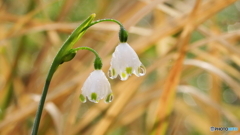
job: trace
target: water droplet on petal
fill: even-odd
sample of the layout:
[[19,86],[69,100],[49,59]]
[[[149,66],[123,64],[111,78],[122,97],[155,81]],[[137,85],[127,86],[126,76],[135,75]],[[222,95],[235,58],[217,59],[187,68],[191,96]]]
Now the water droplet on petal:
[[112,93],[108,95],[105,101],[105,103],[109,103],[112,102],[113,98],[113,94]]
[[146,73],[146,68],[142,65],[138,68],[138,72],[140,76],[144,76]]
[[108,72],[108,77],[112,79],[113,79],[112,71],[109,69]]
[[109,69],[108,73],[108,77],[112,79],[116,78],[115,74],[116,75],[115,69]]

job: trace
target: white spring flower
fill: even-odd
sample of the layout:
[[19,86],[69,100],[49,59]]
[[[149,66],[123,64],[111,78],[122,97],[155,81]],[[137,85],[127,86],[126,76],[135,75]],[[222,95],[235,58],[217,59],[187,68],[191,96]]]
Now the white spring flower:
[[87,79],[84,84],[82,88],[82,94],[80,95],[80,99],[82,102],[86,102],[86,96],[91,102],[98,103],[101,99],[105,98],[105,102],[108,103],[112,101],[113,100],[113,96],[109,81],[108,80],[102,70],[94,70]]
[[111,62],[111,66],[108,73],[108,76],[112,79],[116,78],[119,75],[122,81],[123,80],[127,80],[128,78],[132,73],[139,77],[145,75],[146,71],[145,67],[143,65],[139,59],[138,56],[134,50],[130,47],[128,43],[121,43],[116,47],[115,51],[112,56]]

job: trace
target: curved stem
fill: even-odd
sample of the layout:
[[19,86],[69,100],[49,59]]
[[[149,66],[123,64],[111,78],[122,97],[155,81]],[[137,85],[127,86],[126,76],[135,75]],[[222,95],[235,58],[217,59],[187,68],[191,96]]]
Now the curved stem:
[[94,68],[97,69],[101,69],[102,67],[102,63],[100,58],[97,52],[91,48],[87,47],[80,47],[73,49],[71,49],[76,42],[77,40],[81,38],[88,28],[98,23],[106,21],[109,21],[117,23],[120,27],[119,38],[121,42],[126,42],[127,38],[127,32],[124,28],[122,24],[118,21],[113,19],[103,19],[92,22],[92,21],[95,17],[95,14],[91,14],[78,28],[77,27],[64,43],[54,59],[49,71],[44,87],[41,98],[39,104],[35,120],[33,125],[32,134],[33,135],[37,135],[42,113],[44,106],[45,101],[50,83],[53,76],[58,67],[63,61],[62,62],[63,57],[68,53],[66,52],[73,51],[84,50],[88,50],[94,53],[96,57],[95,61],[94,62]]
[[127,42],[128,36],[128,32],[127,32],[122,24],[123,23],[121,23],[118,21],[114,19],[102,19],[95,21],[91,23],[82,30],[86,30],[90,27],[98,23],[108,21],[117,23],[120,27],[119,36],[119,38],[120,42],[124,43]]
[[37,135],[40,122],[42,113],[44,107],[45,99],[46,99],[49,86],[54,73],[62,62],[62,59],[65,54],[70,50],[77,41],[79,39],[83,36],[85,32],[84,28],[91,24],[92,20],[95,18],[95,14],[91,14],[82,24],[79,25],[67,39],[62,46],[55,57],[48,73],[44,87],[41,98],[39,104],[38,108],[34,122],[31,135]]
[[93,49],[89,47],[80,47],[72,49],[70,51],[71,54],[71,52],[74,53],[79,50],[86,50],[90,51],[94,53],[96,57],[94,63],[94,68],[97,70],[102,68],[102,62],[100,57],[98,53]]
[[93,52],[95,54],[96,58],[100,58],[98,53],[93,49],[89,47],[78,47],[70,50],[71,51],[75,51],[73,52],[81,50],[87,50]]
[[84,30],[85,30],[94,25],[101,22],[105,22],[108,21],[117,23],[120,27],[120,28],[124,28],[124,26],[122,25],[123,24],[118,21],[114,19],[99,19],[101,20],[97,20],[93,22],[83,29]]

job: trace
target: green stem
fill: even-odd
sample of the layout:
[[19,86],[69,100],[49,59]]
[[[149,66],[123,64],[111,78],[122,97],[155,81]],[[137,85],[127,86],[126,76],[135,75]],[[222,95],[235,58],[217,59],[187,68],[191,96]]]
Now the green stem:
[[90,51],[94,53],[96,58],[95,59],[94,64],[94,68],[98,70],[102,68],[102,62],[100,57],[97,52],[93,49],[89,47],[79,47],[77,48],[71,49],[70,52],[71,54],[71,52],[74,53],[79,50],[86,50]]
[[62,63],[63,56],[65,56],[72,48],[75,43],[82,37],[85,32],[83,29],[89,25],[95,17],[95,14],[91,14],[79,27],[77,27],[67,39],[62,46],[55,57],[48,73],[47,77],[42,94],[39,104],[38,108],[34,122],[32,131],[31,135],[37,135],[40,122],[42,113],[44,106],[45,100],[47,96],[48,89],[52,78],[59,65]]
[[114,19],[101,19],[93,22],[83,29],[84,30],[86,30],[90,27],[96,24],[101,22],[105,22],[108,21],[117,23],[120,27],[119,36],[119,38],[120,42],[124,43],[127,42],[128,36],[128,32],[127,32],[122,24],[123,23],[121,23],[118,21]]
[[[94,62],[94,68],[97,69],[97,70],[102,68],[102,63],[100,58],[97,52],[94,50],[88,47],[80,47],[73,49],[72,48],[75,43],[81,38],[88,28],[98,23],[106,21],[109,21],[117,23],[120,27],[119,38],[121,42],[126,42],[127,38],[127,32],[124,28],[122,24],[118,21],[113,19],[103,19],[92,22],[92,21],[95,17],[95,14],[93,14],[87,18],[80,26],[73,31],[73,32],[64,43],[54,59],[49,71],[48,74],[44,87],[41,98],[39,104],[35,120],[33,125],[32,134],[33,135],[37,135],[40,122],[42,113],[44,106],[45,100],[47,96],[48,89],[52,78],[59,65],[66,61],[63,60],[65,56],[69,54],[69,53],[73,53],[79,50],[88,50],[94,53],[96,57],[95,61]],[[70,60],[75,56],[73,55],[68,57],[70,57],[69,61]]]
[[[39,104],[36,116],[35,121],[33,126],[32,135],[37,135],[38,130],[39,126],[42,113],[44,105],[48,90],[52,77],[55,71],[52,70],[58,67],[59,66],[55,67],[56,66],[52,65],[48,74],[44,87],[41,98]],[[54,66],[55,68],[53,68]]]
[[95,54],[96,58],[100,58],[100,57],[97,52],[93,49],[89,47],[78,47],[70,50],[75,52],[76,51],[83,50],[87,50],[93,52]]
[[39,106],[37,112],[38,115],[36,115],[35,121],[33,126],[32,135],[37,135],[38,129],[39,126],[42,113],[43,108],[42,110],[43,106],[44,108],[44,104],[47,94],[50,82],[50,80],[46,80],[44,88],[41,99],[39,103]]
[[101,22],[105,22],[108,21],[117,23],[121,28],[124,28],[124,26],[122,25],[123,24],[118,21],[114,19],[99,19],[101,20],[97,20],[93,22],[89,25],[88,26],[88,27],[83,28],[86,29],[87,29],[92,26],[96,24]]

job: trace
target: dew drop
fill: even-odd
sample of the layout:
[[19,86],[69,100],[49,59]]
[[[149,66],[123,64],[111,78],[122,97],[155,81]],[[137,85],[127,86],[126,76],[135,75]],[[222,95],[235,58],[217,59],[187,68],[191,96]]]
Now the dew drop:
[[108,72],[108,77],[112,79],[116,78],[114,77],[115,73],[115,70],[113,69],[109,69]]
[[146,73],[146,69],[142,64],[138,69],[139,76],[144,76]]
[[108,72],[108,77],[112,79],[113,79],[112,71],[109,69]]
[[105,102],[105,103],[109,103],[112,102],[113,98],[113,94],[109,94],[106,99]]

